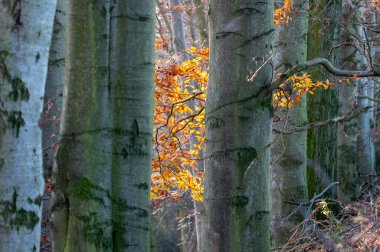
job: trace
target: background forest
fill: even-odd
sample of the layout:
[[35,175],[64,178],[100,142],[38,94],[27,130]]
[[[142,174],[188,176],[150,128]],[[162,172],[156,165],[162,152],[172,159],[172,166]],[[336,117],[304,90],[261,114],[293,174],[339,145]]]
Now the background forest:
[[377,251],[380,246],[380,188],[379,184],[380,126],[379,104],[380,96],[380,0],[374,0],[259,0],[38,0],[0,0],[0,251],[231,251]]

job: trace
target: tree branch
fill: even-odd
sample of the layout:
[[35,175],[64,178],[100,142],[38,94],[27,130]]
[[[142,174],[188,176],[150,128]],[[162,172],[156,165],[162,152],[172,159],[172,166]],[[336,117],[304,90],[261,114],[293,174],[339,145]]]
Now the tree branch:
[[313,128],[320,127],[330,124],[335,123],[339,123],[351,121],[353,119],[361,113],[365,112],[370,109],[374,107],[372,106],[367,106],[359,110],[346,114],[346,115],[333,118],[322,121],[319,121],[308,124],[304,126],[299,127],[295,127],[287,131],[277,130],[279,129],[273,129],[273,132],[280,134],[287,135],[308,130]]
[[332,65],[327,59],[323,58],[318,58],[311,60],[295,66],[287,71],[287,72],[280,75],[278,79],[273,82],[270,88],[269,88],[271,92],[278,88],[280,85],[293,75],[309,69],[316,66],[320,65],[324,67],[328,72],[336,76],[349,77],[369,77],[380,76],[380,72],[373,70],[365,71],[361,71],[349,70],[339,69]]

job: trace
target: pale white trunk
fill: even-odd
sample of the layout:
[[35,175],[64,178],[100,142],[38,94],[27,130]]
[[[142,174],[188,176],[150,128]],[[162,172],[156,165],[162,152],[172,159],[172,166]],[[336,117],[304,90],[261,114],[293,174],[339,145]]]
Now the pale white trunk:
[[1,33],[0,40],[0,251],[13,251],[18,252],[39,250],[41,209],[43,188],[42,165],[41,130],[39,126],[39,119],[41,115],[44,89],[47,70],[49,48],[51,39],[56,2],[52,0],[6,1],[2,0],[0,4],[0,29]]
[[[357,154],[357,164],[358,170],[364,183],[368,183],[370,184],[374,182],[376,177],[375,164],[374,147],[371,136],[371,126],[370,124],[373,119],[373,110],[371,109],[363,113],[358,116]],[[367,78],[359,79],[358,86],[358,98],[357,103],[358,109],[362,109],[369,106],[374,103],[369,99],[373,98],[373,81]],[[374,22],[373,15],[367,16],[364,15],[366,10],[363,5],[358,8],[358,15],[362,15],[360,21]],[[367,27],[363,23],[359,35],[362,40],[368,39],[365,31],[366,29],[368,33]],[[362,64],[370,65],[370,62],[365,62],[363,58]],[[370,51],[373,54],[367,56],[374,58],[373,51]],[[369,45],[373,47],[373,43],[369,42]]]
[[[357,148],[357,164],[359,172],[363,179],[365,183],[373,183],[376,174],[374,165],[373,146],[370,129],[370,122],[371,118],[372,110],[361,113],[358,117],[358,125]],[[370,101],[366,98],[368,95],[368,90],[370,87],[370,82],[367,78],[359,80],[358,93],[358,109],[362,109],[370,105]]]

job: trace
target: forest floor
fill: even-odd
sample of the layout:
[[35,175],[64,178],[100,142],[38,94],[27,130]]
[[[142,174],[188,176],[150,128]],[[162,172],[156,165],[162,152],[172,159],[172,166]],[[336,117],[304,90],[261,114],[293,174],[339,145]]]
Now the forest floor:
[[[285,246],[277,251],[284,251],[288,252],[295,251],[339,251],[350,252],[363,251],[380,252],[380,185],[374,186],[371,193],[367,192],[363,193],[360,200],[344,205],[338,204],[342,207],[337,215],[322,203],[326,201],[320,201],[315,204],[315,208],[311,213],[309,219],[299,224],[295,230],[291,238]],[[41,242],[41,252],[45,252],[52,251],[49,220],[50,215],[49,204],[52,186],[49,180],[46,184],[44,198],[45,202],[43,212]]]
[[[338,214],[334,214],[326,206],[326,204],[316,203],[316,207],[312,212],[309,219],[298,225],[295,229],[293,235],[284,247],[277,251],[339,251],[350,252],[363,251],[380,252],[380,185],[372,187],[371,192],[362,193],[360,200],[344,205],[340,204],[341,208]],[[321,219],[321,212],[325,217]]]

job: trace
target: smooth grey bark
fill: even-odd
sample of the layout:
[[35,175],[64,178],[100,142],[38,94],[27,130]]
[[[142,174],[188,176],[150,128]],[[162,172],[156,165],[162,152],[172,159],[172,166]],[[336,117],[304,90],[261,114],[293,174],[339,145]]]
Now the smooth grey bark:
[[150,210],[149,203],[151,167],[153,103],[154,65],[154,1],[102,1],[90,2],[82,0],[70,0],[68,6],[68,44],[66,62],[66,73],[60,147],[57,154],[57,164],[55,168],[56,189],[52,208],[54,228],[54,251],[150,251]]
[[[47,74],[44,97],[44,104],[42,120],[41,124],[43,124],[42,131],[43,163],[45,182],[51,183],[54,162],[59,136],[59,131],[60,119],[63,97],[64,76],[65,62],[66,32],[66,26],[67,20],[66,16],[67,4],[67,0],[57,0],[54,23],[49,56],[48,70]],[[50,219],[50,192],[45,190],[44,198],[42,207],[43,207],[42,217],[45,219],[48,224]],[[49,225],[42,225],[42,235],[47,237],[51,241],[50,229]]]
[[187,60],[188,56],[186,51],[187,49],[186,37],[184,25],[183,20],[183,14],[181,9],[176,9],[176,7],[181,6],[182,6],[181,1],[182,0],[170,0],[170,6],[172,21],[172,27],[173,41],[176,54],[182,58],[178,61]]
[[[330,58],[332,64],[337,66],[338,54],[336,49],[330,55],[330,49],[338,43],[340,28],[334,21],[339,20],[341,5],[341,0],[310,0],[309,21],[308,46],[308,59],[312,59],[320,57]],[[333,124],[308,130],[308,157],[324,169],[332,181],[336,181],[337,161],[337,126]],[[338,114],[338,95],[336,87],[330,87],[329,90],[317,90],[314,95],[308,95],[308,119],[309,123],[320,121],[336,117]],[[323,189],[317,179],[319,175],[312,172],[312,169],[308,169],[308,190],[309,196]],[[319,69],[309,72],[314,80],[324,81],[328,79],[331,81],[335,81],[334,77],[320,67]]]
[[[272,94],[265,89],[270,83],[273,76],[271,64],[264,63],[273,53],[272,45],[274,32],[273,17],[273,1],[247,1],[241,0],[231,1],[211,0],[210,5],[210,77],[206,105],[206,133],[204,213],[202,251],[270,251],[269,178],[269,148],[272,126]],[[258,69],[256,78],[251,83],[247,79]]]
[[190,29],[191,36],[192,40],[192,46],[199,48],[201,47],[200,34],[199,30],[196,23],[195,24],[196,17],[194,9],[196,8],[194,4],[194,0],[190,0],[188,3],[191,7],[192,11],[189,13],[188,14],[188,18],[187,22]]
[[[272,245],[277,247],[284,243],[288,240],[293,229],[302,219],[301,213],[297,213],[289,216],[299,203],[306,202],[308,198],[306,172],[307,134],[305,131],[287,135],[281,135],[275,134],[273,137],[274,142],[271,149],[271,193],[272,199],[271,203],[272,229]],[[276,44],[275,42],[276,54],[275,58],[276,72],[283,73],[301,62],[306,61],[307,45],[308,13],[309,5],[308,0],[295,0],[293,8],[298,11],[298,15],[292,15],[292,21],[287,25],[279,27],[276,33]],[[280,121],[274,123],[274,129],[282,130],[287,127],[291,128],[307,124],[307,118],[306,95],[302,97],[301,102],[296,104],[294,108],[286,109],[277,108],[276,116]]]
[[67,4],[67,0],[57,0],[57,5],[55,13],[53,32],[49,55],[49,63],[46,81],[44,97],[44,112],[42,132],[43,159],[44,163],[44,171],[45,179],[51,177],[54,160],[55,151],[55,147],[58,141],[59,133],[59,120],[61,112],[63,97],[64,76],[66,44],[66,26],[67,20],[66,16]]
[[208,46],[209,42],[208,41],[208,33],[207,16],[205,12],[205,5],[202,0],[192,0],[193,3],[195,8],[195,12],[196,22],[200,37],[201,43],[201,47]]
[[[374,182],[376,177],[374,154],[373,150],[374,146],[371,137],[371,129],[370,125],[372,110],[362,113],[358,116],[357,131],[358,129],[357,140],[357,165],[359,173],[364,183],[370,184]],[[359,109],[369,106],[370,102],[368,98],[371,94],[371,91],[368,89],[372,89],[371,84],[374,85],[366,78],[359,80],[358,87],[358,99],[357,103]]]
[[110,45],[110,81],[112,105],[112,118],[114,132],[112,170],[113,222],[114,251],[150,251],[150,191],[152,152],[152,147],[154,88],[154,38],[155,4],[152,0],[112,1]]
[[[339,124],[338,123],[337,138],[337,174],[340,190],[344,194],[338,193],[338,199],[344,202],[347,202],[358,197],[360,192],[360,183],[359,174],[357,168],[356,158],[357,154],[357,120],[355,119]],[[359,46],[357,39],[361,32],[361,26],[355,15],[353,15],[357,10],[350,0],[343,1],[342,14],[342,20],[347,24],[345,29],[342,30],[342,44],[346,44],[340,50],[340,64],[341,68],[345,69],[360,70],[362,66],[362,56],[355,46]],[[352,109],[356,102],[357,80],[353,79],[348,86],[344,83],[338,86],[339,98],[339,115],[342,116],[348,114]]]
[[39,127],[39,120],[42,110],[44,89],[48,63],[49,48],[53,29],[54,13],[57,1],[51,0],[34,1],[30,0],[13,0],[7,1],[1,0],[0,5],[0,143],[0,251],[37,251],[40,245],[41,219],[43,184],[43,175],[41,137],[42,133]]
[[52,202],[53,242],[53,251],[105,251],[112,250],[112,220],[111,209],[112,205],[110,197],[112,157],[111,153],[113,132],[111,126],[109,87],[108,75],[109,61],[108,23],[109,15],[107,9],[106,1],[100,1],[88,3],[88,1],[69,0],[67,14],[67,46],[64,97],[60,133],[61,137],[56,159],[57,164],[54,168],[55,189]]
[[[374,145],[372,141],[371,130],[371,123],[373,120],[373,110],[371,109],[358,116],[357,154],[357,166],[362,179],[363,183],[372,184],[376,179],[375,161],[374,150]],[[373,48],[374,43],[368,35],[368,25],[376,24],[375,15],[376,14],[366,15],[364,6],[360,6],[358,9],[358,13],[360,16],[361,29],[360,38],[367,43],[368,58],[366,63],[363,58],[362,64],[372,68],[372,62],[375,55],[374,52],[375,48]],[[358,86],[358,101],[357,99],[358,110],[368,106],[373,105],[373,91],[374,81],[369,78],[359,79]]]

